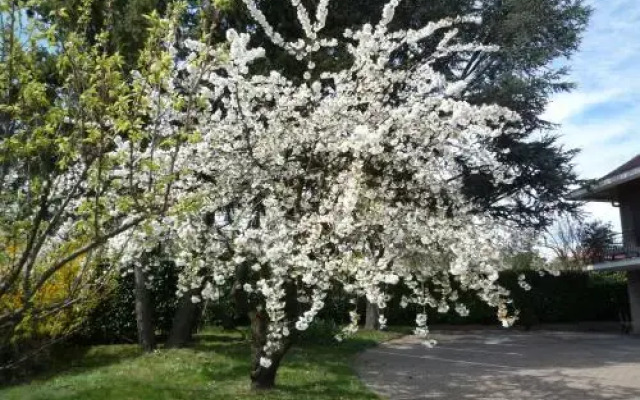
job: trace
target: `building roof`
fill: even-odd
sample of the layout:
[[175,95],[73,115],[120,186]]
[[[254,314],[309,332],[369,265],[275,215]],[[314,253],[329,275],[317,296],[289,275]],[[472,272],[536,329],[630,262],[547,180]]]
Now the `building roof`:
[[615,169],[600,179],[605,179],[613,177],[640,167],[640,153],[633,158],[619,167]]
[[593,183],[587,186],[577,190],[569,194],[569,198],[575,200],[613,202],[618,201],[618,188],[622,185],[636,180],[640,181],[640,153],[638,155],[615,169]]

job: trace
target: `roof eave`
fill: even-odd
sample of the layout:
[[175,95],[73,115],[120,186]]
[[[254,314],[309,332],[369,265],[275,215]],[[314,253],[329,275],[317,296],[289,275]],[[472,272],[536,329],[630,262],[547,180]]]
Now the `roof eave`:
[[578,189],[569,194],[568,197],[570,200],[595,201],[601,201],[605,202],[615,201],[616,198],[605,193],[606,192],[628,182],[638,179],[640,179],[640,167],[638,167],[601,180],[591,187]]

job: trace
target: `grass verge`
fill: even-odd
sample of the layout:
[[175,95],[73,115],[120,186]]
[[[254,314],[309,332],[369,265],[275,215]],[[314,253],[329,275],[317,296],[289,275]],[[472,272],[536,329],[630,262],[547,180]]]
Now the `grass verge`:
[[269,392],[255,392],[250,390],[248,377],[250,352],[250,346],[240,333],[231,333],[210,328],[199,335],[196,344],[189,349],[160,350],[152,354],[142,354],[135,345],[111,345],[72,349],[57,357],[46,373],[26,384],[0,389],[0,400],[101,400],[114,399],[123,400],[238,399],[340,399],[361,400],[378,398],[358,380],[352,368],[353,357],[359,352],[380,342],[401,335],[394,332],[361,332],[355,337],[341,343],[305,344],[291,349],[280,369],[277,381],[277,389]]

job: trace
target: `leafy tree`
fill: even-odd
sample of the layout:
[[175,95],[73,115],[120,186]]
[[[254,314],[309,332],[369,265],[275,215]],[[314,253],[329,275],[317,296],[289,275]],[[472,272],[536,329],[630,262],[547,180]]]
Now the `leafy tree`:
[[588,265],[602,260],[607,250],[612,248],[616,241],[616,235],[612,228],[611,224],[596,220],[592,221],[585,221],[581,219],[568,217],[558,221],[545,237],[545,246],[552,251],[559,266],[564,269],[580,269]]
[[586,250],[585,259],[592,263],[600,261],[605,257],[605,253],[615,245],[618,235],[614,232],[611,224],[596,220],[586,223],[580,236],[580,244]]
[[[96,0],[92,1],[82,0],[44,0],[31,3],[27,12],[31,17],[39,19],[45,22],[58,25],[56,28],[60,33],[78,31],[80,18],[84,15],[84,33],[89,43],[95,43],[99,35],[106,31],[110,32],[105,44],[105,50],[112,54],[118,52],[123,58],[124,65],[133,68],[137,66],[138,57],[146,42],[151,25],[146,16],[156,11],[160,16],[165,13],[168,2],[163,0]],[[63,19],[60,14],[61,10],[65,14]]]
[[[153,116],[159,105],[150,102],[147,93],[163,82],[171,58],[155,43],[171,36],[170,21],[151,18],[155,28],[141,57],[140,69],[145,78],[136,78],[123,69],[123,58],[108,50],[109,36],[103,32],[90,37],[87,33],[91,14],[88,6],[81,7],[73,29],[61,30],[55,25],[24,17],[27,3],[16,1],[1,1],[0,8],[2,15],[0,74],[0,107],[2,136],[0,140],[0,207],[3,211],[0,220],[0,304],[11,306],[0,309],[0,350],[2,354],[2,371],[9,370],[69,332],[74,323],[39,338],[42,331],[39,327],[73,313],[110,277],[104,266],[109,257],[118,255],[117,246],[105,247],[107,243],[146,221],[149,215],[163,212],[169,199],[172,177],[171,168],[163,170],[155,161],[162,155],[161,144],[143,129],[146,117]],[[147,151],[135,159],[121,147],[125,142],[130,146],[143,146]],[[47,296],[45,292],[60,282],[67,282],[68,286],[61,295]],[[144,182],[131,179],[134,170],[148,176]],[[61,22],[71,17],[63,9],[55,11]],[[150,173],[166,173],[165,179],[150,179]]]

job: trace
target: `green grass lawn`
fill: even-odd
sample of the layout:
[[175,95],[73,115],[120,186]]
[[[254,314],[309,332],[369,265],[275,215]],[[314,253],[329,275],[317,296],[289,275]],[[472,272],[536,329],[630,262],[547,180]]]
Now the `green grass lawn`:
[[112,400],[225,399],[378,399],[358,380],[352,368],[352,364],[355,354],[380,342],[400,335],[392,332],[361,332],[357,336],[342,343],[308,344],[292,348],[281,366],[277,380],[277,389],[267,392],[254,392],[250,389],[248,376],[249,370],[250,344],[238,334],[214,330],[208,330],[198,336],[198,342],[190,349],[160,350],[152,354],[142,354],[135,345],[110,345],[81,348],[66,351],[64,357],[57,357],[47,372],[27,384],[0,389],[0,399],[7,400]]

